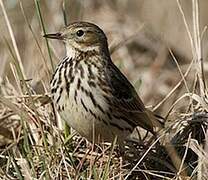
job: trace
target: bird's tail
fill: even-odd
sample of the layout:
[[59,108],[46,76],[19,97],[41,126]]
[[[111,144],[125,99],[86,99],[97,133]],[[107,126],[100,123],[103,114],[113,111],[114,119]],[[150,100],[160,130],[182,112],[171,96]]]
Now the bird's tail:
[[153,129],[157,131],[163,129],[165,124],[165,118],[161,117],[163,116],[158,115],[153,112],[149,110],[146,110],[147,116],[148,114],[150,121],[151,119]]

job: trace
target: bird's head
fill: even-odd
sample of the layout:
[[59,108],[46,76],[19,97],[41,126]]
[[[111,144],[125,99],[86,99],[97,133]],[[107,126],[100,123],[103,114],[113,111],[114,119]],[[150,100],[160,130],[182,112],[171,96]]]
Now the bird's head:
[[104,33],[99,27],[94,24],[86,22],[76,22],[69,24],[67,27],[63,28],[60,32],[52,34],[47,34],[43,36],[47,38],[48,38],[61,40],[65,42],[66,46],[66,48],[79,50],[82,51],[97,50],[105,48],[107,48],[107,39]]

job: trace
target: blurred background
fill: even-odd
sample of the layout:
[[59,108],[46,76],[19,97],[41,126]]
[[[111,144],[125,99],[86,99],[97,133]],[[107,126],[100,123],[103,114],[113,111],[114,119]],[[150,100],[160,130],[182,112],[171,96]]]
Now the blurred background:
[[[63,12],[65,8],[65,14],[67,19],[67,23],[83,20],[93,22],[100,26],[107,35],[110,47],[112,51],[112,58],[114,62],[126,75],[130,80],[147,106],[154,106],[164,98],[180,80],[181,77],[170,51],[174,54],[183,72],[185,72],[193,57],[190,40],[185,25],[183,17],[178,6],[177,1],[157,0],[107,0],[103,1],[97,0],[87,0],[83,1],[79,0],[39,0],[42,17],[47,33],[59,31],[61,27],[65,26]],[[49,83],[52,71],[45,39],[42,37],[43,32],[34,0],[4,0],[4,5],[15,36],[17,45],[26,76],[34,91],[38,94],[42,94],[49,91]],[[2,10],[0,10],[0,32],[0,46],[1,62],[0,71],[1,83],[8,81],[15,86],[15,78],[12,72],[11,60],[12,56],[8,47],[8,43],[12,48],[12,43]],[[208,22],[208,15],[207,11],[208,5],[208,1],[204,0],[200,0],[200,25],[203,38],[203,57],[206,61],[207,55],[207,32],[205,27]],[[55,66],[65,55],[64,45],[59,42],[50,40],[49,44],[52,51],[52,59]],[[181,0],[180,4],[182,8],[191,33],[193,32],[192,9],[192,4],[190,0]],[[164,114],[177,98],[186,91],[182,85],[177,90],[157,111]],[[193,76],[191,72],[187,79],[190,79],[188,86],[193,86]],[[205,61],[205,73],[207,72],[207,64]]]

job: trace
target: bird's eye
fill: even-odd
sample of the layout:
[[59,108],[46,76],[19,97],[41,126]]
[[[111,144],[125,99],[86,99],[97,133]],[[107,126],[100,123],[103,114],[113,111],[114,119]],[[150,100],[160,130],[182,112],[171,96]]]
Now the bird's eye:
[[77,36],[80,37],[84,35],[84,31],[82,30],[78,30],[76,33]]

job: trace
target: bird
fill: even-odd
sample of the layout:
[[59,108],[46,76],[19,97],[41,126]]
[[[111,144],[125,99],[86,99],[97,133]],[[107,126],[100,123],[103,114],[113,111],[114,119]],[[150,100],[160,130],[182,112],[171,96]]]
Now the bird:
[[127,78],[118,68],[113,62],[110,55],[107,38],[105,34],[101,28],[94,24],[89,22],[80,21],[71,23],[56,33],[49,34],[45,34],[44,37],[63,41],[66,49],[66,56],[58,65],[53,75],[50,83],[51,89],[51,98],[60,116],[65,122],[82,136],[88,140],[95,143],[106,142],[113,142],[116,138],[119,143],[121,143],[130,136],[134,129],[138,126],[154,134],[156,133],[155,128],[162,126],[162,122],[158,118],[153,112],[147,109],[134,88]]

